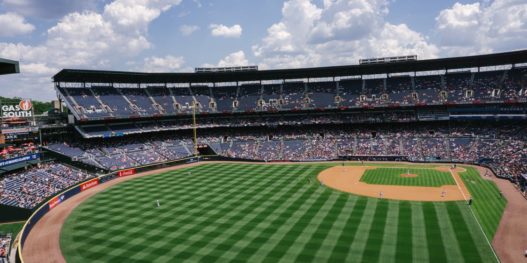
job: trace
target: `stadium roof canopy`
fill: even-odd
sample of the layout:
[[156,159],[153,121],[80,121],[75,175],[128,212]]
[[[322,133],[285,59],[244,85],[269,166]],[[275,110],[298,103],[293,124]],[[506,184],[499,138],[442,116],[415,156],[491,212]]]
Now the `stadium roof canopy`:
[[218,82],[253,81],[266,80],[297,79],[364,75],[407,72],[459,69],[514,64],[527,63],[527,50],[509,52],[483,55],[460,57],[434,59],[410,61],[394,63],[371,64],[309,68],[283,69],[240,72],[186,73],[148,73],[68,69],[64,69],[55,75],[53,78],[55,82],[77,82],[100,83],[195,83]]
[[19,62],[11,60],[5,59],[0,58],[0,75],[7,74],[9,74],[20,73],[19,68]]

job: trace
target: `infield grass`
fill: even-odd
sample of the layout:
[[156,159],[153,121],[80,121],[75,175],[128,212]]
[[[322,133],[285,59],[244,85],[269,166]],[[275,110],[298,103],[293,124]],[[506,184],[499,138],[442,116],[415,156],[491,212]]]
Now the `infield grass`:
[[[66,221],[61,234],[61,249],[68,262],[325,262],[495,262],[491,249],[465,202],[416,202],[385,200],[357,196],[328,189],[317,183],[316,176],[319,172],[336,164],[259,165],[255,164],[226,164],[207,164],[139,178],[121,183],[92,197],[77,207]],[[469,190],[494,195],[499,194],[495,188],[474,184]],[[497,225],[489,223],[488,228],[495,231]],[[473,194],[476,205],[480,196]],[[156,200],[160,201],[161,207],[156,207]],[[490,209],[503,209],[502,205]],[[495,219],[490,213],[487,217]]]
[[[438,171],[434,169],[406,168],[376,168],[374,169],[370,169],[365,171],[360,180],[361,181],[370,184],[390,185],[413,186],[436,187],[444,185],[456,185],[455,181],[449,172]],[[416,177],[403,177],[408,174],[415,176]]]

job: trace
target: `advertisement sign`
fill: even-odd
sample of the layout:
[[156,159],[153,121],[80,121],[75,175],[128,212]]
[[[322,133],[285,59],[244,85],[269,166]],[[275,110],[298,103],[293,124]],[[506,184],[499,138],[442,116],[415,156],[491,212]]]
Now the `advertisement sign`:
[[49,211],[50,210],[54,208],[64,201],[65,197],[64,194],[56,197],[55,197],[48,202],[49,207]]
[[118,172],[118,177],[123,177],[132,175],[136,173],[136,170],[134,169],[128,169],[126,170],[122,170]]
[[1,131],[2,134],[25,134],[33,132],[33,133],[38,132],[38,127],[22,127],[20,128],[3,128]]
[[81,192],[89,189],[98,185],[99,185],[99,178],[94,178],[96,179],[93,179],[80,185],[80,190]]
[[31,155],[27,155],[14,158],[0,161],[0,168],[3,167],[11,165],[16,164],[23,162],[35,160],[39,159],[39,154],[29,154]]
[[23,118],[33,117],[33,112],[32,110],[33,106],[31,100],[27,99],[23,99],[17,104],[19,105],[3,105],[1,106],[2,116],[4,118],[24,117]]

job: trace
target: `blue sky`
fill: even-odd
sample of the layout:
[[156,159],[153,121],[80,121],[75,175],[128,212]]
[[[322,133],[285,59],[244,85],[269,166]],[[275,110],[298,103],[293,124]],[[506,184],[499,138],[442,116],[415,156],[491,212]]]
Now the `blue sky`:
[[261,69],[356,64],[359,58],[417,54],[420,59],[506,51],[527,48],[527,0],[442,1],[393,0],[186,0],[0,0],[0,57],[19,60],[21,64],[21,74],[0,77],[3,96],[17,96],[50,100],[56,97],[50,78],[62,68],[75,68],[162,72],[192,71],[195,66],[215,66],[258,65]]

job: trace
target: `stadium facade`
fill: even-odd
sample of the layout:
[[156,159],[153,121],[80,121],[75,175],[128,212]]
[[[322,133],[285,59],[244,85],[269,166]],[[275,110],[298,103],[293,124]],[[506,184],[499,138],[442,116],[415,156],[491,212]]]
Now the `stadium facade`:
[[[52,77],[58,97],[70,111],[68,128],[63,132],[50,131],[43,134],[42,144],[46,157],[56,160],[37,171],[49,174],[49,179],[72,173],[77,177],[61,180],[56,189],[40,189],[38,193],[18,193],[15,187],[6,191],[0,202],[6,205],[31,209],[43,204],[24,229],[22,244],[33,226],[40,217],[66,199],[90,187],[113,179],[140,171],[196,161],[200,158],[238,160],[261,162],[286,161],[369,160],[427,162],[465,163],[487,166],[497,175],[511,180],[523,191],[525,186],[527,151],[527,50],[504,53],[452,58],[299,69],[179,73],[149,73],[64,69]],[[11,185],[23,184],[24,180],[9,179]],[[52,195],[75,185],[66,192],[49,200]]]

